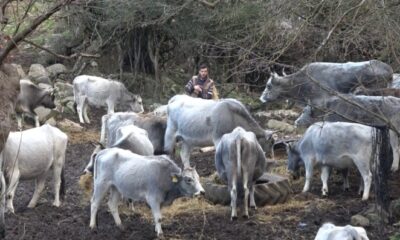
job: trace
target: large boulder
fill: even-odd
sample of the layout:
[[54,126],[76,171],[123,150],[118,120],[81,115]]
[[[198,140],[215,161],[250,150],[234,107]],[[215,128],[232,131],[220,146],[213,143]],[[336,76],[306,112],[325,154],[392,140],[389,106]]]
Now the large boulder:
[[56,78],[61,74],[64,74],[68,72],[68,71],[65,65],[58,63],[51,65],[46,68],[50,76],[50,78],[54,80]]
[[28,75],[29,79],[33,81],[35,83],[51,83],[49,76],[49,72],[40,64],[32,64],[30,67]]

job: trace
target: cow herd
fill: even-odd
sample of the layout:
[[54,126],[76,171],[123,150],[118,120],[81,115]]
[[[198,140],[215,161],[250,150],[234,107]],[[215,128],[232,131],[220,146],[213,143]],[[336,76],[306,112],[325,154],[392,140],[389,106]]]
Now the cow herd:
[[[266,170],[266,155],[271,154],[274,142],[273,131],[263,129],[240,101],[234,99],[206,100],[183,95],[176,95],[169,100],[168,105],[153,114],[143,114],[142,97],[130,93],[122,83],[93,76],[82,75],[75,78],[73,82],[74,97],[80,123],[90,123],[87,113],[87,105],[108,107],[107,114],[103,116],[99,144],[93,151],[84,172],[93,175],[93,193],[91,201],[90,228],[96,228],[96,215],[102,201],[108,193],[108,206],[117,226],[122,225],[117,208],[122,199],[146,202],[152,211],[157,235],[162,236],[160,207],[171,204],[176,198],[197,196],[204,193],[199,176],[189,162],[192,148],[215,145],[215,165],[220,179],[227,183],[231,198],[231,219],[237,219],[237,196],[243,196],[243,216],[248,217],[248,206],[256,208],[254,197],[254,183]],[[395,106],[400,101],[395,97],[378,97],[356,96],[351,93],[358,87],[375,89],[390,86],[393,74],[389,65],[375,60],[366,62],[337,64],[333,63],[313,63],[304,67],[298,72],[285,76],[272,75],[260,99],[264,102],[289,98],[309,104],[296,124],[300,126],[311,125],[299,141],[287,144],[288,160],[288,170],[295,175],[300,165],[304,164],[306,174],[304,191],[309,191],[314,166],[321,166],[322,194],[328,195],[327,181],[332,168],[343,170],[344,189],[349,189],[348,170],[355,165],[362,177],[361,191],[363,200],[368,199],[372,179],[370,161],[373,145],[372,139],[373,127],[351,122],[363,118],[378,125],[389,123],[393,125],[391,135],[394,160],[392,170],[398,170],[399,144],[397,135],[400,124]],[[19,180],[36,180],[35,191],[28,207],[34,207],[43,188],[47,172],[53,168],[55,191],[54,206],[60,206],[60,197],[64,191],[63,173],[68,136],[58,129],[47,124],[40,127],[36,120],[36,128],[11,133],[0,156],[3,168],[1,172],[2,194],[2,214],[5,207],[13,213],[13,196]],[[19,116],[30,115],[37,119],[32,110],[40,105],[52,108],[53,92],[41,89],[26,80],[21,80],[21,91],[16,109]],[[332,224],[325,224],[319,231],[316,239],[340,239],[344,236],[355,234],[361,239],[368,239],[364,230],[350,226],[336,227]],[[382,113],[384,119],[372,115],[368,120],[352,105],[340,102],[344,99],[362,99],[357,102],[374,113]],[[313,112],[324,107],[339,110],[331,113],[334,117],[326,119],[326,114],[317,115]],[[179,145],[183,170],[170,158]],[[114,113],[115,108],[132,111]],[[339,103],[331,103],[334,98],[339,98]],[[166,110],[167,115],[158,116]],[[347,117],[345,121],[336,117]]]

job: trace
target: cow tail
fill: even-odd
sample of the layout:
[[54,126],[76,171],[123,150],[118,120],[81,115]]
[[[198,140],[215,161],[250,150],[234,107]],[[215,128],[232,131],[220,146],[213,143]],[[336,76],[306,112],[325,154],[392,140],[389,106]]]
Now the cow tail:
[[65,167],[63,167],[61,171],[61,182],[60,191],[59,193],[62,200],[66,199],[65,198],[66,192],[65,175]]
[[241,161],[241,139],[236,139],[236,145],[237,157],[236,155],[237,159],[237,171],[238,179],[241,175],[242,170],[241,168],[241,164],[242,166]]

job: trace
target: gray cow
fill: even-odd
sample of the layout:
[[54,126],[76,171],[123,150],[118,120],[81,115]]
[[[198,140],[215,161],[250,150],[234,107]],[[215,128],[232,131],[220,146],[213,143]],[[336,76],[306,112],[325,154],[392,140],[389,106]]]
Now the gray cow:
[[119,105],[123,108],[129,109],[135,112],[144,112],[141,96],[135,95],[129,92],[121,82],[105,79],[100,77],[84,75],[79,75],[73,81],[74,100],[77,105],[77,110],[79,117],[80,123],[91,123],[87,115],[87,105],[90,104],[97,107],[106,106],[108,107],[107,113],[113,113],[116,105]]
[[162,235],[161,220],[161,207],[165,205],[170,205],[175,199],[185,196],[191,197],[205,192],[200,183],[198,174],[195,169],[190,168],[186,168],[182,171],[176,164],[165,155],[159,156],[140,156],[129,151],[116,148],[109,148],[99,152],[95,160],[94,183],[94,190],[91,202],[91,206],[90,229],[96,227],[96,215],[100,204],[107,192],[110,191],[108,206],[117,226],[121,227],[121,221],[118,211],[118,204],[122,196],[137,201],[146,201],[150,207],[154,218],[155,226],[155,230],[158,236]]
[[314,166],[321,166],[321,179],[323,184],[322,191],[322,195],[328,195],[328,187],[327,183],[329,175],[330,168],[347,169],[356,166],[362,177],[364,183],[362,200],[367,200],[369,196],[369,192],[372,180],[372,174],[370,168],[370,163],[372,151],[372,144],[373,128],[362,124],[342,122],[318,122],[309,127],[302,138],[296,144],[289,144],[287,148],[288,156],[288,171],[296,176],[300,165],[298,164],[302,161],[305,167],[306,177],[303,192],[309,191],[313,174],[313,170]]
[[[400,99],[395,97],[367,96],[341,95],[341,97],[332,97],[326,100],[322,105],[315,107],[306,106],[301,114],[295,122],[295,126],[299,126],[306,127],[315,122],[322,121],[328,121],[333,122],[337,121],[356,122],[377,126],[385,126],[387,123],[373,114],[377,114],[390,122],[390,143],[393,149],[393,156],[392,171],[398,170],[399,162],[400,149],[398,136],[394,130],[400,131],[400,115],[398,114],[400,111]],[[357,107],[349,102],[352,102],[362,107],[361,108]]]
[[232,132],[238,125],[247,131],[253,132],[256,136],[258,141],[263,149],[267,154],[271,153],[273,143],[272,132],[264,130],[260,126],[249,113],[242,103],[234,99],[210,100],[195,98],[185,95],[178,95],[169,100],[168,107],[168,114],[167,129],[165,135],[165,148],[166,152],[171,153],[174,149],[176,141],[182,140],[181,153],[180,153],[182,161],[185,167],[191,166],[189,160],[191,150],[195,147],[200,147],[209,146],[214,144],[215,148],[224,134]]
[[327,88],[342,93],[349,93],[357,87],[361,85],[370,88],[383,88],[389,85],[392,81],[393,75],[393,71],[390,65],[377,60],[370,60],[372,61],[358,62],[336,63],[317,62],[308,64],[297,72],[283,77],[273,74],[268,81],[265,89],[260,98],[261,102],[267,102],[275,100],[279,98],[284,99],[291,99],[306,103],[309,101],[313,102],[317,102],[331,95],[323,88]]
[[14,213],[13,200],[14,196],[19,180],[36,180],[36,185],[35,190],[32,198],[27,207],[31,208],[35,207],[40,195],[44,188],[47,174],[52,167],[54,174],[54,183],[55,199],[53,203],[54,206],[60,206],[60,194],[64,194],[65,192],[63,171],[68,138],[67,135],[58,129],[47,124],[45,125],[20,132],[11,132],[8,138],[0,157],[0,161],[3,165],[3,169],[5,177],[8,181],[8,186],[6,191],[7,199],[7,208]]
[[116,135],[117,131],[120,127],[130,125],[134,125],[143,129],[147,131],[150,140],[153,146],[154,154],[158,155],[164,153],[164,137],[167,126],[167,120],[165,117],[161,117],[155,116],[151,114],[139,114],[131,112],[119,112],[105,115],[102,118],[102,124],[100,142],[104,144],[109,147],[115,144],[116,140]]
[[43,89],[31,82],[30,80],[22,79],[20,82],[20,92],[18,96],[17,101],[15,108],[16,113],[18,122],[18,128],[22,130],[23,119],[24,121],[24,114],[34,118],[36,127],[40,127],[39,118],[34,111],[35,108],[41,106],[52,109],[56,107],[54,100],[54,93],[52,89]]
[[248,218],[248,209],[249,195],[250,197],[250,207],[256,208],[254,197],[254,185],[256,180],[261,177],[266,169],[266,159],[263,151],[260,145],[258,144],[257,139],[254,133],[245,131],[242,127],[237,127],[230,133],[223,135],[216,149],[215,162],[216,168],[219,175],[222,180],[228,183],[228,188],[230,192],[231,200],[231,220],[237,219],[237,209],[236,211],[238,191],[240,194],[243,190],[244,195],[244,199],[243,203],[244,207],[244,216]]

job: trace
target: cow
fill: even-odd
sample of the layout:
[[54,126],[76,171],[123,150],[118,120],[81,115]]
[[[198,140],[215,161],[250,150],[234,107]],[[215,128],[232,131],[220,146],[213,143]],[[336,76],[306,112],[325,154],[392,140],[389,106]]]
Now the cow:
[[137,112],[142,112],[144,111],[141,97],[138,95],[134,95],[127,90],[123,83],[117,81],[105,79],[100,77],[84,75],[79,75],[73,81],[73,86],[74,100],[77,107],[77,112],[81,123],[91,123],[87,115],[87,105],[89,104],[97,107],[106,106],[107,104],[107,113],[113,113],[116,105],[119,105],[123,108],[128,108],[132,111]]
[[373,128],[362,124],[342,122],[317,122],[308,128],[301,139],[296,143],[289,144],[287,148],[288,154],[288,169],[290,173],[295,174],[298,170],[300,161],[304,162],[306,177],[303,192],[309,191],[313,173],[313,168],[317,165],[321,167],[321,179],[323,184],[322,191],[322,195],[325,196],[328,194],[328,187],[327,183],[330,168],[347,169],[355,165],[360,173],[364,184],[363,191],[362,200],[367,200],[369,196],[369,192],[372,180],[372,174],[370,168],[370,163],[373,147],[372,137],[374,133]]
[[189,160],[191,151],[193,147],[200,147],[209,146],[213,144],[215,148],[224,134],[232,132],[235,128],[239,126],[246,130],[254,133],[257,137],[257,139],[266,154],[270,154],[272,149],[273,141],[272,136],[273,132],[264,130],[260,126],[249,113],[242,103],[234,99],[208,100],[197,98],[193,98],[186,95],[176,95],[168,102],[168,112],[167,129],[165,135],[165,151],[169,153],[173,152],[177,140],[182,142],[180,155],[185,168],[190,166]]
[[54,109],[56,106],[54,102],[55,97],[53,89],[43,89],[33,83],[30,80],[22,79],[20,81],[20,91],[18,95],[17,100],[15,107],[16,114],[18,123],[18,128],[22,130],[22,126],[25,115],[32,117],[35,121],[35,127],[40,127],[39,118],[34,111],[35,108],[42,106],[47,108]]
[[392,88],[386,88],[372,89],[368,89],[360,87],[361,88],[357,88],[354,92],[354,94],[358,95],[375,96],[391,96],[399,98],[400,96],[400,89]]
[[244,207],[244,217],[249,218],[248,208],[249,198],[250,195],[250,207],[256,208],[254,197],[254,185],[256,180],[262,176],[266,169],[266,159],[263,151],[257,140],[256,136],[253,132],[249,132],[240,127],[236,127],[231,133],[224,134],[216,148],[215,161],[216,168],[219,175],[222,180],[228,183],[228,187],[231,198],[231,220],[235,220],[237,217],[236,205],[238,193],[244,192],[244,199],[243,203]]
[[[390,142],[393,152],[393,156],[392,171],[397,171],[399,164],[400,149],[398,136],[397,132],[400,132],[400,117],[398,113],[400,110],[400,99],[395,97],[388,96],[384,97],[380,96],[366,96],[342,95],[339,97],[332,97],[326,100],[322,105],[314,107],[306,106],[303,110],[302,114],[295,120],[295,126],[308,126],[315,122],[322,121],[328,121],[333,122],[338,121],[353,122],[357,122],[374,126],[386,126],[389,122],[390,134]],[[361,108],[355,106],[355,104],[361,107]]]
[[171,204],[175,199],[186,196],[189,197],[203,194],[204,190],[199,181],[199,176],[194,168],[186,168],[182,171],[174,162],[165,155],[157,156],[143,156],[135,154],[127,150],[116,148],[109,148],[99,152],[95,158],[94,179],[94,190],[91,202],[91,207],[90,228],[93,229],[96,225],[96,215],[100,204],[107,192],[110,191],[110,195],[108,205],[111,213],[117,226],[122,226],[118,211],[118,204],[122,196],[137,201],[146,201],[151,209],[154,219],[157,236],[161,236],[163,232],[161,226],[161,214],[160,207]]
[[65,193],[64,170],[65,155],[68,139],[67,135],[58,129],[47,124],[42,126],[23,131],[15,132],[10,133],[0,157],[0,162],[4,163],[3,168],[6,181],[8,186],[6,191],[7,199],[7,209],[14,214],[13,199],[19,180],[36,180],[36,185],[35,190],[32,198],[28,205],[28,208],[34,208],[45,185],[45,181],[50,168],[53,168],[55,198],[53,205],[59,208],[60,204],[60,194],[62,197]]
[[167,120],[165,117],[161,117],[155,116],[151,114],[139,114],[132,112],[119,112],[105,115],[102,118],[102,124],[100,142],[104,144],[107,148],[111,146],[116,142],[116,135],[117,129],[121,127],[121,126],[132,125],[132,124],[143,129],[147,131],[150,140],[153,146],[154,150],[154,154],[158,155],[164,153],[164,137],[167,126]]
[[315,240],[369,240],[366,231],[363,227],[356,227],[349,225],[343,226],[345,227],[339,226],[335,226],[334,224],[330,223],[324,223],[319,229],[315,238]]
[[158,107],[152,111],[152,114],[156,116],[162,117],[166,117],[167,115],[167,111],[168,105],[162,105]]
[[263,102],[270,102],[280,98],[285,99],[292,99],[304,103],[310,102],[314,103],[332,95],[327,89],[343,93],[351,93],[356,87],[361,85],[370,88],[384,88],[392,81],[393,75],[393,69],[387,64],[377,60],[370,60],[372,61],[358,62],[336,63],[318,62],[310,63],[297,72],[286,76],[281,77],[274,73],[267,82],[266,87],[259,99]]
[[[127,126],[122,126],[117,129],[116,133],[116,137],[115,142],[109,147],[116,147],[128,150],[132,152],[140,155],[147,156],[153,155],[154,149],[153,151],[153,146],[150,140],[149,140],[147,131],[133,125],[125,125]],[[84,174],[87,173],[91,174],[93,171],[94,159],[96,155],[100,150],[105,149],[104,145],[100,145],[102,144],[96,146],[90,158],[89,164],[85,167]]]

